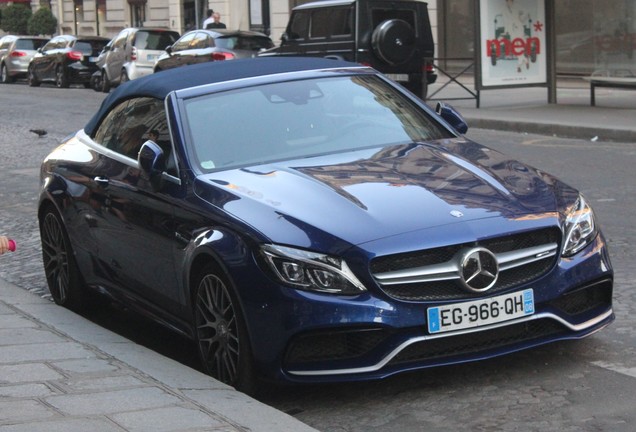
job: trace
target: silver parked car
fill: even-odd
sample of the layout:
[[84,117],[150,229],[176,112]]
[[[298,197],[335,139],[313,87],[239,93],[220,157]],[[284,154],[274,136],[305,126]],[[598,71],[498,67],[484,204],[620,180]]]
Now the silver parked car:
[[102,91],[108,92],[112,86],[116,86],[123,82],[141,77],[152,73],[155,62],[168,46],[172,45],[179,37],[179,33],[170,30],[159,28],[125,28],[112,41],[112,45],[108,51],[102,69]]
[[17,78],[27,76],[28,67],[31,60],[39,48],[45,45],[49,39],[45,37],[7,35],[0,38],[0,81],[3,83],[11,83]]
[[260,52],[273,47],[273,42],[267,35],[258,32],[234,30],[216,29],[212,30],[194,30],[185,34],[171,46],[167,47],[164,53],[159,58],[154,68],[155,72],[182,66],[213,61],[255,57]]

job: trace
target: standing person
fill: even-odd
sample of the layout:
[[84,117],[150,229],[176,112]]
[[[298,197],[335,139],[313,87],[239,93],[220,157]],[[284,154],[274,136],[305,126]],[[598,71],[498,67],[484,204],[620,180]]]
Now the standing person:
[[207,29],[226,29],[226,25],[220,21],[221,15],[220,17],[220,13],[216,12],[214,13],[213,14],[213,22],[209,24],[204,28]]
[[15,244],[5,236],[0,236],[0,255],[5,253],[11,250],[15,250]]
[[202,26],[203,29],[206,29],[208,25],[212,24],[214,21],[213,16],[214,12],[213,9],[208,9],[207,12],[207,18],[203,21]]

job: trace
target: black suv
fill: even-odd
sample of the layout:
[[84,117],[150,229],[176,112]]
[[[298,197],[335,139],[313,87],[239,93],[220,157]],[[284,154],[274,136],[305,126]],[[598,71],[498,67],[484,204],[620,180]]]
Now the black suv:
[[316,56],[346,60],[368,65],[397,81],[423,99],[426,98],[428,84],[433,83],[437,79],[432,63],[434,52],[434,43],[426,3],[414,0],[325,0],[303,4],[293,9],[285,32],[282,36],[281,45],[259,55]]

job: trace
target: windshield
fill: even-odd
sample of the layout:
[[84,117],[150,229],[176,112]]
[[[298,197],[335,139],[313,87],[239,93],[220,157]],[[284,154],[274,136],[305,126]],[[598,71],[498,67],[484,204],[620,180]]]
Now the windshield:
[[295,158],[303,158],[331,153],[420,141],[437,140],[450,135],[423,111],[397,90],[375,76],[347,76],[295,81],[258,86],[197,97],[186,101],[185,108],[191,148],[201,170],[208,171]]

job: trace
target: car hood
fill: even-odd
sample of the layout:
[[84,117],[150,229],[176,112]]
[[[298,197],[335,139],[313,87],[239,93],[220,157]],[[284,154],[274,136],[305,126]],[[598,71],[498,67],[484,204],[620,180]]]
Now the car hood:
[[217,172],[199,176],[195,184],[196,194],[255,229],[270,241],[315,248],[316,238],[335,238],[347,244],[352,245],[443,226],[492,218],[509,219],[529,219],[523,215],[555,214],[559,207],[557,195],[564,195],[566,189],[573,196],[576,192],[549,176],[493,150],[470,141],[459,139],[426,144],[417,143],[288,161]]

